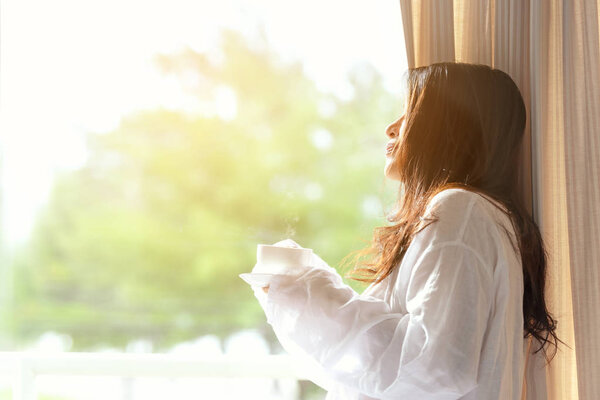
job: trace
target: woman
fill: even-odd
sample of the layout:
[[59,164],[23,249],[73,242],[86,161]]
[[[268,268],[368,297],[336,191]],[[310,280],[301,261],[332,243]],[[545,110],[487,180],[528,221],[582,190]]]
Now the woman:
[[293,354],[307,357],[322,374],[319,383],[329,391],[327,399],[522,399],[546,399],[544,361],[546,343],[557,345],[556,322],[547,311],[544,297],[546,255],[538,227],[525,210],[519,192],[518,172],[526,112],[520,92],[508,74],[488,66],[457,63],[440,63],[408,70],[408,96],[404,114],[385,129],[389,139],[385,176],[401,182],[396,212],[387,218],[394,224],[376,229],[372,245],[355,257],[370,256],[370,261],[358,263],[348,277],[372,283],[361,296],[344,283],[338,273],[315,255],[314,262],[297,276],[272,275],[266,287],[254,291],[282,345]]

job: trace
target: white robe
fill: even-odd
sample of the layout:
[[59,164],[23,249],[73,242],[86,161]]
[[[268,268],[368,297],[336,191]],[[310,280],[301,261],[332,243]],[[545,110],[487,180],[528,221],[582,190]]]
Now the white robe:
[[[264,310],[268,321],[286,351],[309,366],[309,378],[328,391],[327,400],[365,400],[369,399],[436,400],[464,399],[491,400],[521,399],[527,340],[523,338],[523,277],[520,257],[500,225],[507,227],[515,246],[514,232],[508,218],[495,208],[489,199],[462,189],[447,189],[436,195],[428,205],[427,213],[434,211],[440,218],[415,236],[398,268],[378,285],[371,284],[361,295],[344,283],[340,275],[314,253],[311,265],[303,267],[302,274],[294,276],[274,274],[268,276],[269,288],[268,294],[259,286],[253,284],[254,293]],[[530,355],[527,374],[527,400],[546,400],[545,360],[541,351]],[[289,239],[278,244],[301,247]],[[534,340],[530,352],[538,349],[538,342]]]

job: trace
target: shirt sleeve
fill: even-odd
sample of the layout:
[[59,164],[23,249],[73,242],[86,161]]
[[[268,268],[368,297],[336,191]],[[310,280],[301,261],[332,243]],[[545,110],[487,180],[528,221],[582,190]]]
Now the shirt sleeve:
[[322,265],[305,267],[300,274],[293,276],[273,275],[270,280],[270,288],[267,294],[257,287],[253,290],[265,312],[268,321],[281,343],[293,343],[293,351],[303,353],[321,367],[329,379],[377,399],[458,399],[476,386],[481,351],[494,291],[492,275],[476,251],[461,242],[435,244],[426,249],[411,268],[410,279],[405,293],[395,293],[406,298],[406,313],[393,312],[385,301],[374,297],[360,295],[342,281],[341,276],[331,267]]

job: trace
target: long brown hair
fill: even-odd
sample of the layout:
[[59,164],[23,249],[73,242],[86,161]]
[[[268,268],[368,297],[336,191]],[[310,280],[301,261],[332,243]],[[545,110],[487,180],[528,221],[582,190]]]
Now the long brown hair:
[[505,208],[496,206],[509,217],[518,239],[518,250],[521,256],[524,281],[523,311],[525,338],[531,335],[541,343],[536,353],[542,349],[548,361],[545,345],[552,341],[556,352],[558,338],[555,332],[557,322],[547,310],[544,293],[546,276],[547,256],[538,226],[525,208],[519,182],[520,155],[526,119],[526,107],[517,86],[508,74],[485,65],[445,62],[408,70],[408,93],[404,134],[399,139],[394,150],[394,162],[391,166],[401,182],[396,209],[387,219],[394,224],[376,228],[369,247],[349,254],[343,261],[354,255],[354,267],[345,277],[362,282],[380,282],[399,266],[415,234],[438,219],[423,217],[428,201],[439,192],[448,188],[457,187],[476,192],[495,200]]

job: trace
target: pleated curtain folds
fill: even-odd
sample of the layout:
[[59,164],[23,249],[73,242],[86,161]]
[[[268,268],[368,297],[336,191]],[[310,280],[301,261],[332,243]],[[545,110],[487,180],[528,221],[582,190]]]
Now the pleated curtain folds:
[[597,0],[401,0],[400,4],[408,64],[409,68],[445,61],[453,61],[485,64],[505,71],[515,80],[525,100],[528,116],[522,153],[521,189],[527,206],[541,229],[549,257],[546,293],[549,311],[558,322],[557,334],[569,347],[559,344],[559,350],[547,369],[547,393],[550,400],[600,400],[600,36],[600,4]]

